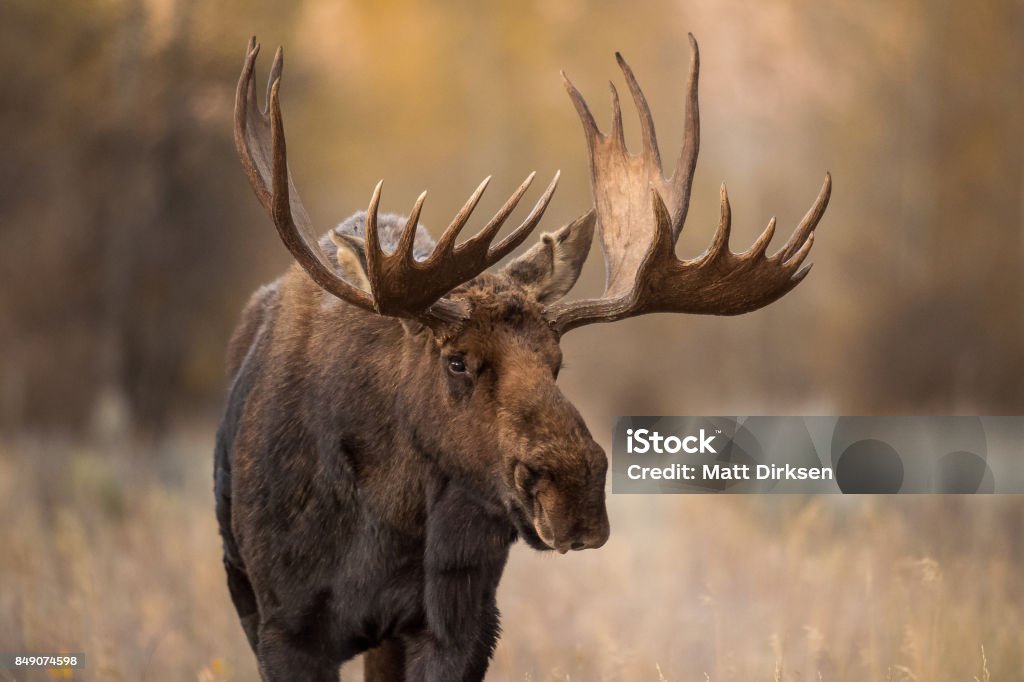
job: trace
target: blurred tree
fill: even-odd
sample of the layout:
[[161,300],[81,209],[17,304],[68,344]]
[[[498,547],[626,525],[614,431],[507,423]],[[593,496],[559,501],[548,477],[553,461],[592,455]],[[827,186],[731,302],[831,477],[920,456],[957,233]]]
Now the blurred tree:
[[[884,225],[888,243],[866,250],[866,258],[878,258],[877,247],[894,249],[874,300],[877,305],[864,335],[868,356],[858,389],[860,402],[879,412],[910,409],[937,412],[1021,413],[1024,404],[1024,273],[1021,264],[1024,247],[1024,207],[1020,199],[1024,176],[1021,139],[1024,88],[1018,75],[1024,70],[1024,5],[993,0],[967,5],[953,1],[915,4],[909,21],[917,30],[901,68],[873,71],[873,102],[890,114],[874,170],[888,199],[876,205],[872,218]],[[885,103],[896,101],[895,111]]]
[[[191,1],[170,2],[165,39],[154,42],[154,19],[147,4],[137,0],[56,8],[38,2],[4,4],[2,23],[15,38],[1,46],[3,63],[25,65],[12,71],[11,96],[1,111],[9,130],[18,130],[12,153],[1,162],[5,190],[0,199],[5,241],[4,278],[12,286],[0,302],[4,306],[3,409],[0,415],[6,425],[84,427],[123,433],[126,427],[160,431],[170,410],[217,392],[220,354],[211,350],[229,332],[240,285],[222,281],[226,274],[239,268],[245,250],[233,249],[246,219],[253,220],[243,188],[222,179],[237,170],[228,125],[230,108],[210,99],[189,40],[193,7]],[[222,108],[211,117],[203,107]]]

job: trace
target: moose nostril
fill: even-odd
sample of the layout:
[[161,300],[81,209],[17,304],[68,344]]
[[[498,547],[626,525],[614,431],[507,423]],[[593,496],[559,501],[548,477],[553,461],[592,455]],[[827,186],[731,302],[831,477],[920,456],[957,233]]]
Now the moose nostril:
[[580,541],[576,541],[570,546],[574,550],[580,550],[584,548],[585,547],[585,543]]

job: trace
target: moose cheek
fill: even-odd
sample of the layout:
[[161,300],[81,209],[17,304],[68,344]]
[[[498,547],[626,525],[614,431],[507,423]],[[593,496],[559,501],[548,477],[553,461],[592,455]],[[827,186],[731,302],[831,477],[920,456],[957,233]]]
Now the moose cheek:
[[446,370],[447,378],[447,382],[448,392],[451,398],[456,401],[466,401],[473,394],[474,382],[469,372],[456,374]]

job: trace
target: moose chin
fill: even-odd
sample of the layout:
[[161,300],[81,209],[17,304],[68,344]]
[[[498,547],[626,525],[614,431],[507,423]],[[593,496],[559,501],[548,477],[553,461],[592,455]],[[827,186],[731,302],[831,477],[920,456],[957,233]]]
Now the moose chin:
[[[475,236],[456,243],[490,180],[483,181],[435,242],[419,223],[423,194],[406,218],[379,212],[382,188],[378,183],[367,208],[318,238],[289,174],[279,98],[283,60],[279,49],[271,68],[266,107],[257,106],[254,73],[259,46],[251,39],[235,97],[235,143],[250,183],[296,261],[284,276],[256,291],[245,308],[228,348],[229,393],[215,448],[215,496],[229,590],[264,680],[337,680],[339,665],[365,651],[365,680],[482,680],[500,631],[495,594],[511,545],[519,537],[534,549],[564,552],[602,547],[610,536],[605,501],[606,459],[577,410],[558,388],[562,335],[581,326],[658,312],[734,315],[764,307],[793,289],[810,270],[804,264],[831,191],[828,175],[815,203],[783,247],[768,256],[774,219],[748,251],[737,255],[729,249],[730,209],[723,186],[720,224],[706,253],[690,261],[675,257],[675,246],[686,216],[699,142],[697,45],[692,36],[684,141],[673,175],[664,176],[650,111],[629,65],[617,57],[641,120],[642,149],[635,155],[625,149],[618,96],[612,88],[613,123],[610,133],[600,133],[584,100],[567,79],[564,83],[582,121],[589,154],[594,207],[499,268],[490,270],[525,241],[540,221],[557,185],[557,173],[523,222],[495,243],[497,234],[531,186],[531,174]],[[596,228],[607,265],[606,292],[598,299],[564,302],[588,255]]]

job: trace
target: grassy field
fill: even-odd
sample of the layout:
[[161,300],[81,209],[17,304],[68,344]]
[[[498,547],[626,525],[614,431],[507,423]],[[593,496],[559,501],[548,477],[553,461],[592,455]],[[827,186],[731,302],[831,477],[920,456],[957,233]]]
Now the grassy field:
[[[1024,498],[1018,496],[865,498],[617,496],[609,498],[613,537],[602,550],[555,557],[515,546],[499,595],[505,630],[488,677],[494,680],[772,681],[777,680],[1024,680]],[[203,427],[138,452],[9,438],[0,444],[0,650],[85,651],[88,666],[76,679],[117,680],[253,680],[259,677],[225,589],[211,495],[212,428]],[[361,680],[359,664],[348,665],[341,679]]]

